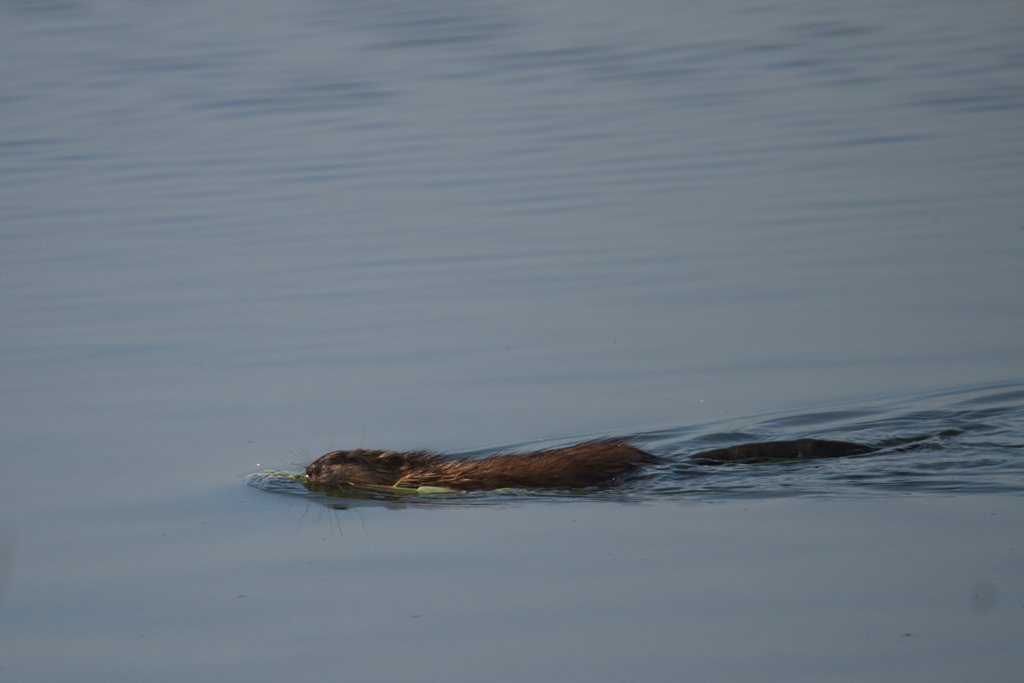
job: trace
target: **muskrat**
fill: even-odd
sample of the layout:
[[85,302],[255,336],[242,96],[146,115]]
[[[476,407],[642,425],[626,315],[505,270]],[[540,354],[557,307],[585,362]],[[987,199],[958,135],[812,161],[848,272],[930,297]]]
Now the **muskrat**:
[[[321,456],[305,469],[307,482],[328,486],[364,486],[417,488],[425,486],[461,490],[491,490],[505,488],[557,488],[574,489],[609,484],[645,466],[665,462],[662,458],[646,452],[621,440],[587,442],[568,447],[544,450],[522,454],[498,454],[478,459],[454,459],[423,451],[404,452],[369,450],[334,451]],[[850,442],[803,439],[799,440],[756,443],[706,451],[689,456],[688,460],[700,463],[749,462],[790,459],[827,458],[868,453],[872,448]]]

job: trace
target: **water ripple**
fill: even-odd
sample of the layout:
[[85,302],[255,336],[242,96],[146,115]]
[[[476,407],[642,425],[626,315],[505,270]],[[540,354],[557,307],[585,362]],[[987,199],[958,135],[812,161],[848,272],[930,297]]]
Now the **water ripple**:
[[[622,486],[602,490],[563,492],[510,491],[416,495],[361,491],[340,491],[335,495],[308,491],[292,473],[270,471],[249,475],[245,484],[269,492],[306,497],[334,508],[368,504],[414,504],[498,503],[521,499],[552,501],[588,499],[630,501],[672,498],[721,500],[738,498],[847,496],[910,494],[1024,494],[1024,387],[1002,385],[997,387],[917,396],[895,402],[745,419],[730,422],[647,431],[632,441],[667,460]],[[879,451],[869,455],[828,460],[745,464],[695,464],[685,458],[696,451],[754,441],[782,440],[808,437],[848,440],[875,446]],[[481,457],[487,452],[463,453],[463,457]],[[501,450],[522,450],[522,445]],[[581,434],[577,440],[595,437]]]

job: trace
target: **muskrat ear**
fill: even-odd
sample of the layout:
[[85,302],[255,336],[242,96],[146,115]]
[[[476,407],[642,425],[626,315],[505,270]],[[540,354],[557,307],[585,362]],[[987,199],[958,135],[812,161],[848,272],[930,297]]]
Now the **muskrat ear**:
[[333,451],[325,454],[319,458],[315,462],[323,464],[332,465],[351,464],[357,461],[353,451],[342,451]]

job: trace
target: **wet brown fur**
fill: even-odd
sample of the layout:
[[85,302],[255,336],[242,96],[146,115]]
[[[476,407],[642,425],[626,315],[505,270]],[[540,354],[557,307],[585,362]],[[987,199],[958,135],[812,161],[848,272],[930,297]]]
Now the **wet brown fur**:
[[[369,450],[335,451],[322,456],[308,466],[305,472],[308,482],[329,486],[363,485],[412,488],[435,486],[458,490],[490,490],[504,488],[583,488],[609,483],[646,465],[659,463],[662,459],[621,441],[596,441],[567,447],[514,455],[500,454],[478,459],[451,459],[424,451],[404,452]],[[689,459],[698,462],[749,462],[768,460],[837,457],[871,452],[869,447],[846,442],[804,439],[795,441],[749,444],[695,454]]]

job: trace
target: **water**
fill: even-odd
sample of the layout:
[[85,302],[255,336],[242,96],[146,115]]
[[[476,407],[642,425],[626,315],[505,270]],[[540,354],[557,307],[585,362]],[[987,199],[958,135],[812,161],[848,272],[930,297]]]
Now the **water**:
[[[1015,2],[816,3],[348,2],[333,0],[182,3],[0,0],[0,587],[0,680],[268,679],[330,673],[362,680],[664,677],[684,670],[703,680],[889,678],[1011,680],[1018,669],[1024,595],[1020,544],[1024,373],[1024,13]],[[333,448],[425,448],[471,456],[620,435],[677,461],[620,489],[587,496],[483,494],[427,501],[326,499],[288,488],[285,496],[243,485],[252,472],[289,468]],[[877,457],[774,466],[698,467],[681,464],[685,453],[729,443],[801,436],[848,438],[885,447]]]

